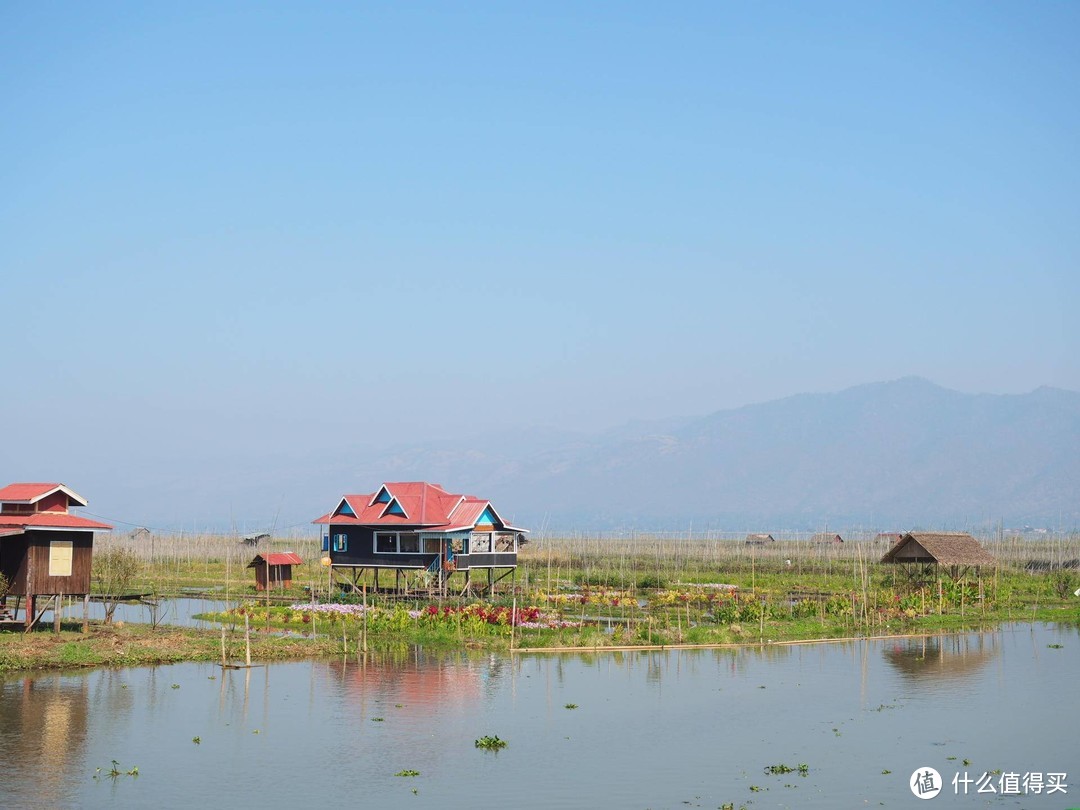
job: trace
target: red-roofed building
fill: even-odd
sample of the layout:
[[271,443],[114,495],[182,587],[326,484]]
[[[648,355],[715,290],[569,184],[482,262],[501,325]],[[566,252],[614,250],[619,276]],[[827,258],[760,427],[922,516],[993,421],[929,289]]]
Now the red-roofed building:
[[262,591],[271,590],[276,587],[286,589],[292,586],[292,565],[302,565],[302,559],[295,552],[277,552],[256,555],[247,567],[256,569],[256,591]]
[[516,570],[518,549],[527,531],[505,522],[489,501],[472,496],[449,493],[439,485],[422,482],[391,482],[382,484],[373,494],[344,495],[332,511],[313,522],[324,526],[324,550],[328,553],[332,574],[351,574],[354,584],[366,569],[373,569],[377,579],[380,569],[394,569],[396,584],[411,571],[427,572],[434,584],[444,588],[455,571],[463,573],[465,590],[472,586],[471,572],[478,570],[486,572],[489,587],[495,584],[495,571],[501,569],[500,579]]
[[[30,627],[37,619],[36,611],[40,597],[57,597],[52,603],[57,604],[60,596],[83,596],[89,593],[94,531],[110,531],[112,526],[73,514],[73,508],[88,505],[86,500],[63,484],[53,483],[14,483],[0,489],[0,571],[9,584],[8,592],[0,598],[0,613],[17,615],[20,608],[24,611],[24,623]],[[15,596],[14,610],[9,610],[8,600]]]

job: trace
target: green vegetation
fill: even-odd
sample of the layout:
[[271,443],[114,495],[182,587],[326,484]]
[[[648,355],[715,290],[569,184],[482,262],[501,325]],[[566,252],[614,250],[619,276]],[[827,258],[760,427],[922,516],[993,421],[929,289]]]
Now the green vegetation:
[[506,747],[508,742],[496,736],[485,736],[474,741],[475,747],[486,750],[499,750]]
[[400,771],[395,774],[396,777],[415,777],[420,775],[419,771],[411,769],[407,769]]
[[[221,661],[221,639],[219,631],[184,628],[160,627],[154,630],[144,625],[113,625],[91,624],[89,633],[83,634],[78,624],[64,623],[58,635],[43,628],[29,633],[15,632],[0,633],[0,672],[35,669],[65,669],[95,666],[132,666],[193,661]],[[252,660],[261,661],[296,659],[339,652],[340,644],[323,639],[301,639],[251,634]],[[232,633],[226,638],[230,660],[242,657],[244,641],[241,634]]]
[[142,564],[135,552],[130,549],[120,547],[95,549],[92,559],[92,580],[98,593],[103,596],[103,603],[105,607],[105,624],[111,624],[117,607],[124,597],[130,595],[142,568]]
[[809,767],[807,764],[800,764],[795,767],[789,766],[783,763],[771,765],[764,767],[765,774],[774,775],[792,773],[797,771],[799,775],[804,777],[808,775]]
[[[1000,562],[993,570],[971,571],[959,583],[933,570],[911,579],[901,567],[877,564],[886,547],[870,539],[835,547],[788,541],[753,548],[738,540],[639,536],[621,539],[549,538],[535,540],[521,551],[516,577],[479,596],[462,597],[457,577],[448,593],[415,592],[402,598],[375,590],[371,572],[356,580],[368,596],[329,581],[315,541],[265,542],[257,551],[296,550],[307,562],[295,568],[291,590],[255,594],[253,574],[244,567],[257,550],[229,538],[199,536],[136,544],[124,538],[106,538],[95,550],[93,591],[113,597],[137,593],[165,596],[206,592],[236,607],[204,617],[224,624],[228,659],[242,658],[244,621],[252,626],[252,658],[268,660],[391,649],[404,645],[505,650],[632,648],[646,646],[751,644],[987,629],[1008,621],[1080,622],[1080,599],[1073,595],[1077,576],[1063,565],[1080,557],[1080,535],[1037,542],[1009,539],[985,544]],[[0,670],[137,664],[222,658],[219,632],[136,625],[120,628],[93,624],[85,636],[68,622],[58,636],[45,631],[0,633]]]

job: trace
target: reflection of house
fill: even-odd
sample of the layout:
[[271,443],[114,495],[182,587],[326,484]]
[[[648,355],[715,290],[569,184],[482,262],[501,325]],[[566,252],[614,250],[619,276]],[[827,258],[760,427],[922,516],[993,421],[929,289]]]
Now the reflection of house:
[[771,534],[764,534],[759,533],[755,534],[748,534],[746,537],[746,545],[761,546],[775,542],[775,540]]
[[464,588],[470,588],[472,572],[479,570],[487,573],[489,587],[495,583],[494,572],[502,568],[504,577],[516,569],[518,547],[524,540],[524,530],[507,524],[487,500],[448,492],[438,485],[424,482],[384,483],[374,494],[344,495],[333,511],[314,521],[324,526],[324,543],[333,573],[351,573],[354,584],[365,570],[373,569],[377,581],[379,570],[394,569],[396,584],[404,573],[411,571],[428,572],[433,584],[443,587],[455,572],[463,572]]
[[839,534],[829,533],[816,533],[810,539],[810,543],[823,544],[839,544],[844,542],[842,538]]
[[23,605],[27,627],[36,621],[35,611],[40,596],[85,595],[90,589],[93,534],[95,530],[111,530],[111,526],[72,514],[73,507],[87,506],[87,501],[61,483],[17,483],[0,488],[0,571],[9,582],[9,592],[0,602],[0,608],[6,608],[7,598],[16,597],[15,612]]
[[292,565],[302,565],[302,559],[294,552],[279,552],[275,553],[257,554],[247,567],[256,569],[256,591],[262,591],[280,588],[286,589],[292,586]]

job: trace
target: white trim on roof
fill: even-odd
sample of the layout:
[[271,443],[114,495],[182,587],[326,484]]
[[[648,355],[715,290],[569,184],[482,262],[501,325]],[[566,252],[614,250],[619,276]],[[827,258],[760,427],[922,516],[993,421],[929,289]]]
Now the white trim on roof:
[[[64,492],[75,505],[84,507],[88,505],[87,500],[63,484],[59,484],[54,487],[29,499],[17,499],[7,498],[3,499],[3,503],[22,504],[33,504],[59,491]],[[20,485],[19,481],[11,485]]]
[[385,491],[391,500],[386,503],[391,503],[396,498],[385,483],[380,486],[380,487],[372,496],[367,508],[369,508],[375,505],[378,501],[379,496]]
[[[380,514],[380,519],[385,518],[389,514],[407,519],[411,519],[411,518],[407,511],[397,498],[391,494],[391,499]],[[400,515],[390,512],[391,509],[395,504],[400,511]]]
[[109,528],[74,526],[50,526],[29,524],[19,529],[24,533],[28,531],[56,531],[60,532],[79,531],[104,532],[110,532],[113,530]]

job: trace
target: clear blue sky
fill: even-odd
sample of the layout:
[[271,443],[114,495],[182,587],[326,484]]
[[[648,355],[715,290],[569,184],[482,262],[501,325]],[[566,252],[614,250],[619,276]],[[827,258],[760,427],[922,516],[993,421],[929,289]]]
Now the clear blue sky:
[[300,453],[344,440],[428,440],[524,425],[596,429],[633,419],[696,414],[792,394],[916,374],[963,391],[1020,392],[1045,384],[1080,390],[1080,5],[1073,3],[683,3],[679,4],[9,3],[0,6],[0,258],[8,381],[0,412],[7,426],[6,479],[63,478],[142,465],[158,474],[176,457],[198,462],[272,446]]

